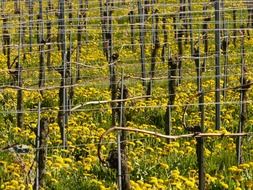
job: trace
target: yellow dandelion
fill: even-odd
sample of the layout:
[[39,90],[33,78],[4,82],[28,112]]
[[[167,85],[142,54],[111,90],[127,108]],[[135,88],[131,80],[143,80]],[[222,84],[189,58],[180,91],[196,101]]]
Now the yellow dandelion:
[[63,160],[67,163],[72,163],[73,162],[72,159],[68,158],[64,158]]
[[204,153],[205,157],[209,157],[211,155],[211,151],[209,149],[205,148],[204,151]]
[[244,164],[241,164],[240,163],[239,168],[246,169],[250,168],[250,165],[246,163],[242,163]]
[[62,163],[54,163],[52,167],[58,169],[62,168]]
[[186,186],[187,186],[191,188],[193,188],[195,186],[194,182],[188,180],[185,182]]
[[55,160],[56,163],[63,164],[64,162],[63,158],[59,157],[58,156]]
[[135,146],[135,143],[131,141],[127,142],[128,146],[129,145]]
[[220,182],[220,184],[224,189],[228,189],[229,188],[228,184],[224,183],[225,182]]
[[149,183],[154,184],[158,184],[158,179],[155,177],[150,177]]
[[156,187],[160,190],[165,190],[166,188],[166,186],[159,184],[157,184]]
[[160,163],[161,168],[165,169],[165,170],[169,168],[169,165],[164,163]]
[[137,183],[141,184],[139,185],[144,185],[144,182],[141,180],[137,180]]
[[177,178],[180,174],[181,173],[177,170],[172,170],[171,173],[172,177]]
[[162,179],[158,179],[158,183],[161,184],[165,183],[164,182],[164,180]]
[[144,186],[146,188],[152,188],[152,185],[148,183],[145,183]]
[[147,147],[146,149],[151,152],[154,152],[154,149],[150,147]]
[[144,144],[140,141],[138,139],[135,143],[138,145],[142,145]]
[[45,176],[46,175],[50,177],[52,176],[50,172],[46,171],[48,172],[45,172]]
[[54,183],[58,183],[58,182],[55,178],[51,178],[51,182]]

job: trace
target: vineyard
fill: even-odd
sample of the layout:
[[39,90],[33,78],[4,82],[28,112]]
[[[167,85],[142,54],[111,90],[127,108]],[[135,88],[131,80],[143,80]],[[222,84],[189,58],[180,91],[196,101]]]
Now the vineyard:
[[37,189],[76,190],[80,189],[95,190],[192,190],[196,189],[205,190],[249,190],[253,189],[253,94],[251,86],[253,82],[253,0],[135,0],[99,0],[95,1],[81,0],[15,0],[9,1],[1,0],[0,5],[0,166],[0,189],[8,190]]

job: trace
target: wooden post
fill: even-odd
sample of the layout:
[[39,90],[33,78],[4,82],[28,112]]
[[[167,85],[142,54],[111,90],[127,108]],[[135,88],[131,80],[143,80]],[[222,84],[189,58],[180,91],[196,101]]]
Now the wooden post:
[[52,67],[51,64],[51,52],[52,46],[51,42],[52,42],[51,38],[52,34],[51,30],[52,28],[52,23],[49,19],[47,22],[47,36],[46,40],[47,38],[46,42],[48,43],[47,48],[47,67],[50,71]]
[[215,91],[215,129],[218,130],[220,129],[221,125],[221,114],[220,95],[221,93],[220,88],[220,80],[221,76],[220,67],[220,51],[221,47],[220,34],[220,21],[221,23],[220,14],[220,0],[216,0],[214,1],[215,7]]
[[[21,55],[21,53],[22,31],[21,16],[21,12],[18,13],[20,13],[19,22],[19,38],[18,55],[18,59],[15,64],[15,70],[16,68],[15,76],[16,74],[15,78],[17,79],[17,85],[20,87],[22,87],[23,86],[22,75]],[[17,127],[22,128],[23,126],[23,120],[24,116],[23,111],[24,107],[23,100],[23,91],[20,89],[17,92]],[[20,11],[20,6],[19,9]]]
[[140,39],[140,43],[141,55],[140,59],[141,65],[141,73],[143,87],[146,88],[146,71],[145,54],[145,20],[144,9],[140,0],[138,2],[138,10],[140,25],[139,23],[140,29],[139,27]]
[[248,27],[247,32],[249,39],[250,37],[250,32],[249,28],[252,28],[253,26],[253,9],[252,11],[253,6],[253,2],[250,0],[244,0],[244,2],[247,6],[248,14],[247,29]]
[[[111,99],[114,100],[117,98],[117,91],[116,68],[116,64],[118,60],[119,55],[117,53],[113,53],[113,39],[112,20],[112,8],[113,4],[111,4],[109,0],[106,1],[106,5],[105,29],[105,41],[107,44],[106,48],[107,58],[109,66],[110,83],[111,93]],[[115,102],[111,102],[112,114],[112,123],[111,121],[112,126],[115,126],[117,117],[116,119],[117,112],[116,108],[117,106]]]
[[237,34],[237,30],[236,29],[237,25],[236,22],[237,24],[236,14],[236,10],[233,10],[233,44],[235,48],[236,46],[236,42]]
[[[169,55],[168,64],[168,95],[169,97],[166,110],[165,117],[165,134],[167,135],[171,135],[171,106],[175,105],[174,104],[175,99],[176,95],[176,88],[177,66],[176,60],[171,57],[171,55]],[[168,140],[168,144],[170,141],[171,140]]]
[[104,12],[102,0],[99,0],[100,12],[101,22],[102,38],[103,48],[103,52],[107,59],[108,62],[108,54],[107,52],[108,48],[107,33],[107,13],[105,10]]
[[45,181],[46,165],[47,149],[47,145],[48,127],[48,123],[46,119],[45,118],[41,118],[41,120],[39,115],[38,127],[37,125],[36,144],[36,149],[37,147],[36,154],[36,161],[37,165],[35,182],[34,185],[33,189],[36,190],[43,189],[41,188],[45,187]]
[[78,16],[77,33],[77,42],[76,59],[76,63],[77,61],[76,68],[76,82],[77,82],[81,79],[80,72],[80,68],[79,61],[80,63],[80,58],[82,43],[82,32],[84,24],[83,22],[83,18],[86,17],[86,11],[84,7],[83,1],[81,0],[79,0],[78,12]]
[[134,27],[134,21],[135,23],[134,18],[134,11],[132,10],[128,13],[129,17],[130,29],[131,33],[130,31],[131,37],[131,42],[132,52],[135,52],[135,44],[134,43],[135,37],[134,32],[135,34]]
[[46,171],[46,166],[47,148],[46,149],[47,145],[48,128],[48,124],[47,119],[43,118],[40,121],[40,138],[39,142],[40,146],[39,153],[39,160],[38,164],[39,170],[39,183],[42,188],[44,185],[44,179]]
[[[45,57],[44,46],[45,42],[44,35],[44,28],[42,4],[42,0],[40,0],[39,3],[39,11],[37,27],[38,29],[38,39],[40,56],[39,61],[40,59],[39,66],[39,88],[43,88],[45,85]],[[43,92],[41,91],[40,91],[41,93]]]
[[66,78],[68,77],[67,70],[67,65],[66,56],[67,56],[66,41],[65,21],[64,14],[65,16],[65,0],[59,0],[59,7],[60,11],[59,20],[59,35],[61,46],[62,64],[59,70],[59,72],[61,75],[61,87],[59,91],[59,103],[58,120],[58,124],[60,128],[61,133],[61,137],[64,149],[65,147],[66,149],[67,144],[65,128],[66,128],[67,120],[67,112],[66,110],[68,106],[67,105],[68,102],[66,84]]
[[86,45],[89,41],[88,30],[87,28],[88,24],[87,13],[86,13],[88,9],[89,6],[88,1],[89,0],[85,0],[85,7],[83,12],[84,12],[83,16],[83,20],[85,32],[85,39]]
[[211,17],[212,16],[208,15],[207,10],[207,4],[204,4],[203,7],[203,18],[204,16],[203,23],[203,27],[202,25],[203,32],[202,32],[204,47],[204,58],[202,66],[202,71],[206,71],[206,65],[208,53],[209,46],[208,45],[208,22],[211,21]]
[[74,83],[74,79],[72,73],[72,65],[71,67],[72,61],[71,57],[72,51],[72,32],[70,32],[69,35],[69,46],[67,52],[67,58],[66,56],[67,66],[66,70],[67,76],[66,81],[68,85],[72,85],[71,86],[68,90],[68,94],[66,95],[68,95],[67,104],[67,114],[66,112],[67,122],[68,120],[68,115],[72,114],[71,113],[70,111],[73,103],[74,91],[74,86],[73,88]]
[[168,33],[166,28],[167,18],[166,16],[163,16],[162,21],[162,26],[163,36],[164,40],[162,50],[161,57],[163,64],[166,60],[166,56],[164,55],[166,55],[166,51],[168,44]]
[[[245,33],[244,29],[242,29],[241,34],[241,79],[240,77],[241,86],[242,86],[240,90],[240,117],[238,129],[237,133],[242,133],[244,129],[245,124],[247,119],[247,92],[250,86],[250,84],[249,86],[250,80],[247,80],[247,75],[246,77],[247,71],[245,63],[245,47],[244,43]],[[237,138],[236,147],[237,163],[238,165],[242,163],[243,163],[242,143],[242,137],[239,137]]]
[[[119,138],[120,140],[118,153],[121,153],[119,154],[118,155],[118,164],[119,168],[118,166],[119,181],[119,186],[122,186],[118,189],[126,190],[130,190],[130,176],[127,164],[127,152],[126,145],[127,135],[126,131],[121,131],[123,132],[119,133]],[[119,119],[119,123],[121,127],[126,127],[125,105],[125,102],[123,101],[122,100],[119,104],[120,110]],[[121,85],[119,89],[120,89],[120,97],[118,97],[118,98],[123,100],[128,98],[128,91],[124,83],[124,73],[122,70],[121,79]]]
[[20,0],[14,0],[14,14],[20,14]]
[[188,14],[189,18],[189,22],[190,36],[191,51],[191,55],[193,56],[194,52],[193,35],[193,29],[192,24],[193,20],[192,15],[192,4],[191,0],[188,0],[188,6],[189,16]]
[[69,20],[68,21],[70,26],[73,22],[73,11],[72,0],[66,0],[66,1],[68,8],[68,18]]
[[181,83],[182,73],[182,65],[183,47],[183,37],[185,37],[186,38],[188,34],[187,31],[187,27],[188,27],[186,23],[186,13],[185,15],[186,7],[185,0],[180,0],[179,18],[180,19],[178,20],[183,22],[180,27],[177,31],[177,39],[176,39],[178,47],[178,73],[179,77],[177,86],[178,85]]
[[33,20],[34,22],[33,15],[33,10],[34,4],[33,0],[29,0],[29,7],[28,5],[29,12],[28,10],[29,18],[29,50],[31,54],[32,50],[32,44],[33,32],[32,34],[33,26]]
[[7,56],[7,65],[8,69],[11,69],[11,60],[10,55],[11,51],[9,50],[11,50],[10,45],[11,41],[11,37],[9,33],[8,26],[8,19],[6,15],[1,16],[3,17],[3,24],[2,28],[3,38],[3,54]]
[[183,48],[183,32],[185,32],[181,29],[180,29],[176,32],[178,32],[177,35],[178,39],[177,37],[178,51],[178,75],[179,77],[177,85],[179,85],[181,83],[182,73],[182,64]]
[[158,49],[160,48],[160,44],[158,36],[158,25],[159,19],[158,14],[158,10],[154,10],[153,15],[154,19],[152,19],[154,23],[154,31],[152,32],[153,46],[151,52],[151,63],[150,74],[149,72],[150,78],[147,87],[146,95],[150,95],[152,94],[152,90],[153,80],[155,73],[156,57],[157,57]]
[[[194,51],[194,56],[196,69],[197,77],[197,92],[200,94],[199,99],[199,110],[201,118],[200,129],[200,131],[195,131],[198,132],[203,132],[204,130],[204,95],[202,87],[202,71],[200,63],[200,57],[199,48],[195,48]],[[205,177],[204,158],[204,139],[201,137],[197,138],[196,137],[197,142],[196,147],[196,152],[198,165],[199,181],[199,190],[205,190]]]
[[178,34],[177,29],[178,27],[177,26],[177,22],[178,18],[177,20],[177,14],[173,14],[175,15],[172,15],[173,22],[172,26],[173,24],[174,36],[174,37],[177,42],[178,39],[178,35],[177,37]]
[[186,0],[180,0],[180,5],[179,16],[179,20],[182,20],[183,23],[181,27],[182,32],[185,38],[186,43],[187,42],[188,34],[188,20],[186,12]]
[[[224,38],[222,42],[222,52],[224,56],[224,69],[223,74],[224,76],[223,89],[225,89],[227,88],[228,84],[228,48],[229,44],[228,33],[226,30],[224,33]],[[224,102],[226,99],[226,90],[224,90],[223,93]]]

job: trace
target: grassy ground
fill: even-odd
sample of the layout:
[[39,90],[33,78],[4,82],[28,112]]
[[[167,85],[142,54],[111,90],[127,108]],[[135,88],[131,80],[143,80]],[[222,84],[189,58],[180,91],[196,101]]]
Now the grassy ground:
[[[81,107],[70,114],[66,131],[69,148],[63,149],[57,120],[59,88],[44,91],[43,96],[35,90],[24,90],[24,128],[18,128],[16,124],[16,96],[18,92],[14,89],[8,88],[0,91],[0,148],[0,189],[32,189],[36,172],[34,163],[35,153],[34,145],[37,138],[33,130],[37,128],[38,112],[38,102],[43,101],[43,110],[40,117],[50,118],[48,140],[48,145],[45,184],[44,189],[116,189],[116,172],[101,165],[97,157],[97,145],[99,137],[111,126],[111,111],[110,104],[89,105]],[[196,153],[196,140],[193,138],[174,141],[168,144],[165,140],[141,134],[129,133],[127,143],[128,163],[132,189],[198,189],[198,177]],[[77,44],[77,25],[78,1],[72,1],[74,21],[70,24],[66,13],[66,29],[71,38],[67,38],[67,46],[72,45],[71,68],[74,78],[76,71],[76,62],[81,63],[81,78],[74,89],[73,106],[78,105],[89,101],[110,100],[111,96],[109,86],[109,68],[102,47],[102,39],[100,20],[99,5],[98,1],[90,1],[87,13],[87,27],[83,35],[80,58],[76,58]],[[244,163],[237,166],[236,157],[236,138],[206,138],[204,148],[206,176],[206,189],[253,189],[253,145],[251,136],[243,138],[243,153]],[[126,77],[125,81],[130,97],[145,95],[145,91],[139,78],[141,74],[140,57],[139,30],[138,22],[135,26],[135,42],[136,51],[132,52],[130,44],[130,26],[128,20],[128,11],[133,10],[138,19],[138,10],[136,2],[126,1],[126,5],[116,2],[113,13],[113,50],[119,54],[119,60],[116,65],[117,80],[119,80],[123,68]],[[161,58],[162,47],[160,48],[156,60],[156,74],[151,98],[126,102],[127,127],[143,129],[164,133],[165,122],[164,117],[168,100],[167,59],[164,63]],[[196,126],[200,121],[197,98],[189,98],[197,93],[195,62],[190,57],[190,40],[182,45],[184,49],[181,85],[176,86],[176,94],[175,105],[172,109],[172,134],[185,134],[182,121],[184,104],[190,103],[187,114],[187,124]],[[229,35],[228,60],[228,87],[234,87],[240,85],[241,45],[241,38],[237,37],[235,47],[232,42],[233,30],[232,12],[228,9],[237,8],[237,29],[242,25],[246,26],[247,11],[241,2],[224,1],[227,8],[225,16]],[[32,31],[33,52],[29,52],[28,13],[25,3],[21,2],[22,15],[21,20],[27,28],[24,37],[25,46],[20,51],[20,60],[22,67],[23,86],[27,88],[37,88],[39,72],[39,51],[36,39],[37,32],[35,20]],[[240,90],[228,90],[225,98],[221,96],[221,131],[225,133],[236,132],[240,117],[239,112]],[[179,2],[166,0],[153,5],[159,10],[159,40],[162,46],[164,40],[162,29],[162,16],[167,15],[168,46],[167,50],[172,56],[176,56],[178,48],[174,35],[172,15],[179,10]],[[203,74],[203,88],[205,92],[215,89],[215,66],[214,16],[213,8],[207,8],[212,18],[209,24],[209,51],[207,61],[206,70]],[[57,67],[61,65],[61,54],[57,46],[57,1],[53,1],[54,9],[50,12],[46,12],[47,1],[43,1],[43,7],[44,13],[43,18],[44,22],[51,20],[52,24],[52,41],[56,43],[52,45],[51,54],[52,66]],[[11,63],[18,55],[19,35],[18,37],[19,15],[14,15],[13,2],[7,2],[3,13],[9,16],[9,32],[11,36]],[[194,42],[200,49],[201,57],[204,57],[204,47],[202,39],[203,5],[204,1],[199,0],[193,3],[193,26]],[[214,92],[205,93],[205,117],[204,124],[205,132],[215,132],[215,113]],[[147,30],[145,40],[146,69],[149,73],[150,67],[152,46],[151,39],[152,24],[151,9],[145,23]],[[13,82],[6,64],[7,57],[1,50],[0,55],[0,85],[8,85]],[[245,61],[247,69],[247,78],[252,79],[252,38],[245,37]],[[46,69],[46,87],[55,87],[60,85],[61,75],[55,70]],[[247,119],[244,130],[251,133],[253,123],[251,98],[252,91],[248,90]],[[110,134],[102,147],[103,156],[107,157],[110,151],[116,148],[116,134]],[[2,148],[16,144],[27,144],[30,148],[29,154],[19,154],[8,151]],[[223,73],[224,57],[221,53],[221,73]],[[38,13],[39,6],[37,1],[34,6],[34,12]],[[224,77],[222,74],[221,80],[222,86]],[[181,26],[180,20],[176,27]]]

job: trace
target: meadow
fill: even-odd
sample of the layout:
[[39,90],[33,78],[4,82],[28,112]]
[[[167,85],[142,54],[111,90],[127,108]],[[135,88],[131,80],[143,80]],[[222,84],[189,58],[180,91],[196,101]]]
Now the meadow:
[[[43,1],[15,0],[13,1],[1,1],[0,46],[0,189],[12,190],[23,189],[64,189],[111,190],[118,189],[117,159],[111,162],[110,157],[117,149],[117,140],[121,142],[123,173],[128,178],[121,181],[128,186],[122,189],[146,190],[206,189],[208,190],[239,189],[249,190],[253,189],[253,115],[252,99],[253,95],[251,88],[253,51],[252,25],[248,8],[242,1],[226,0],[220,1],[220,15],[215,14],[215,1],[198,0],[194,1],[176,0],[113,1],[53,0]],[[198,138],[194,137],[171,140],[141,133],[132,132],[110,133],[105,136],[102,144],[98,144],[101,137],[109,128],[119,126],[151,131],[167,135],[176,135],[206,133],[220,133],[224,134],[247,133],[244,137],[214,137]],[[101,163],[98,156],[99,145],[101,155],[106,163]],[[204,180],[199,180],[201,167]]]

